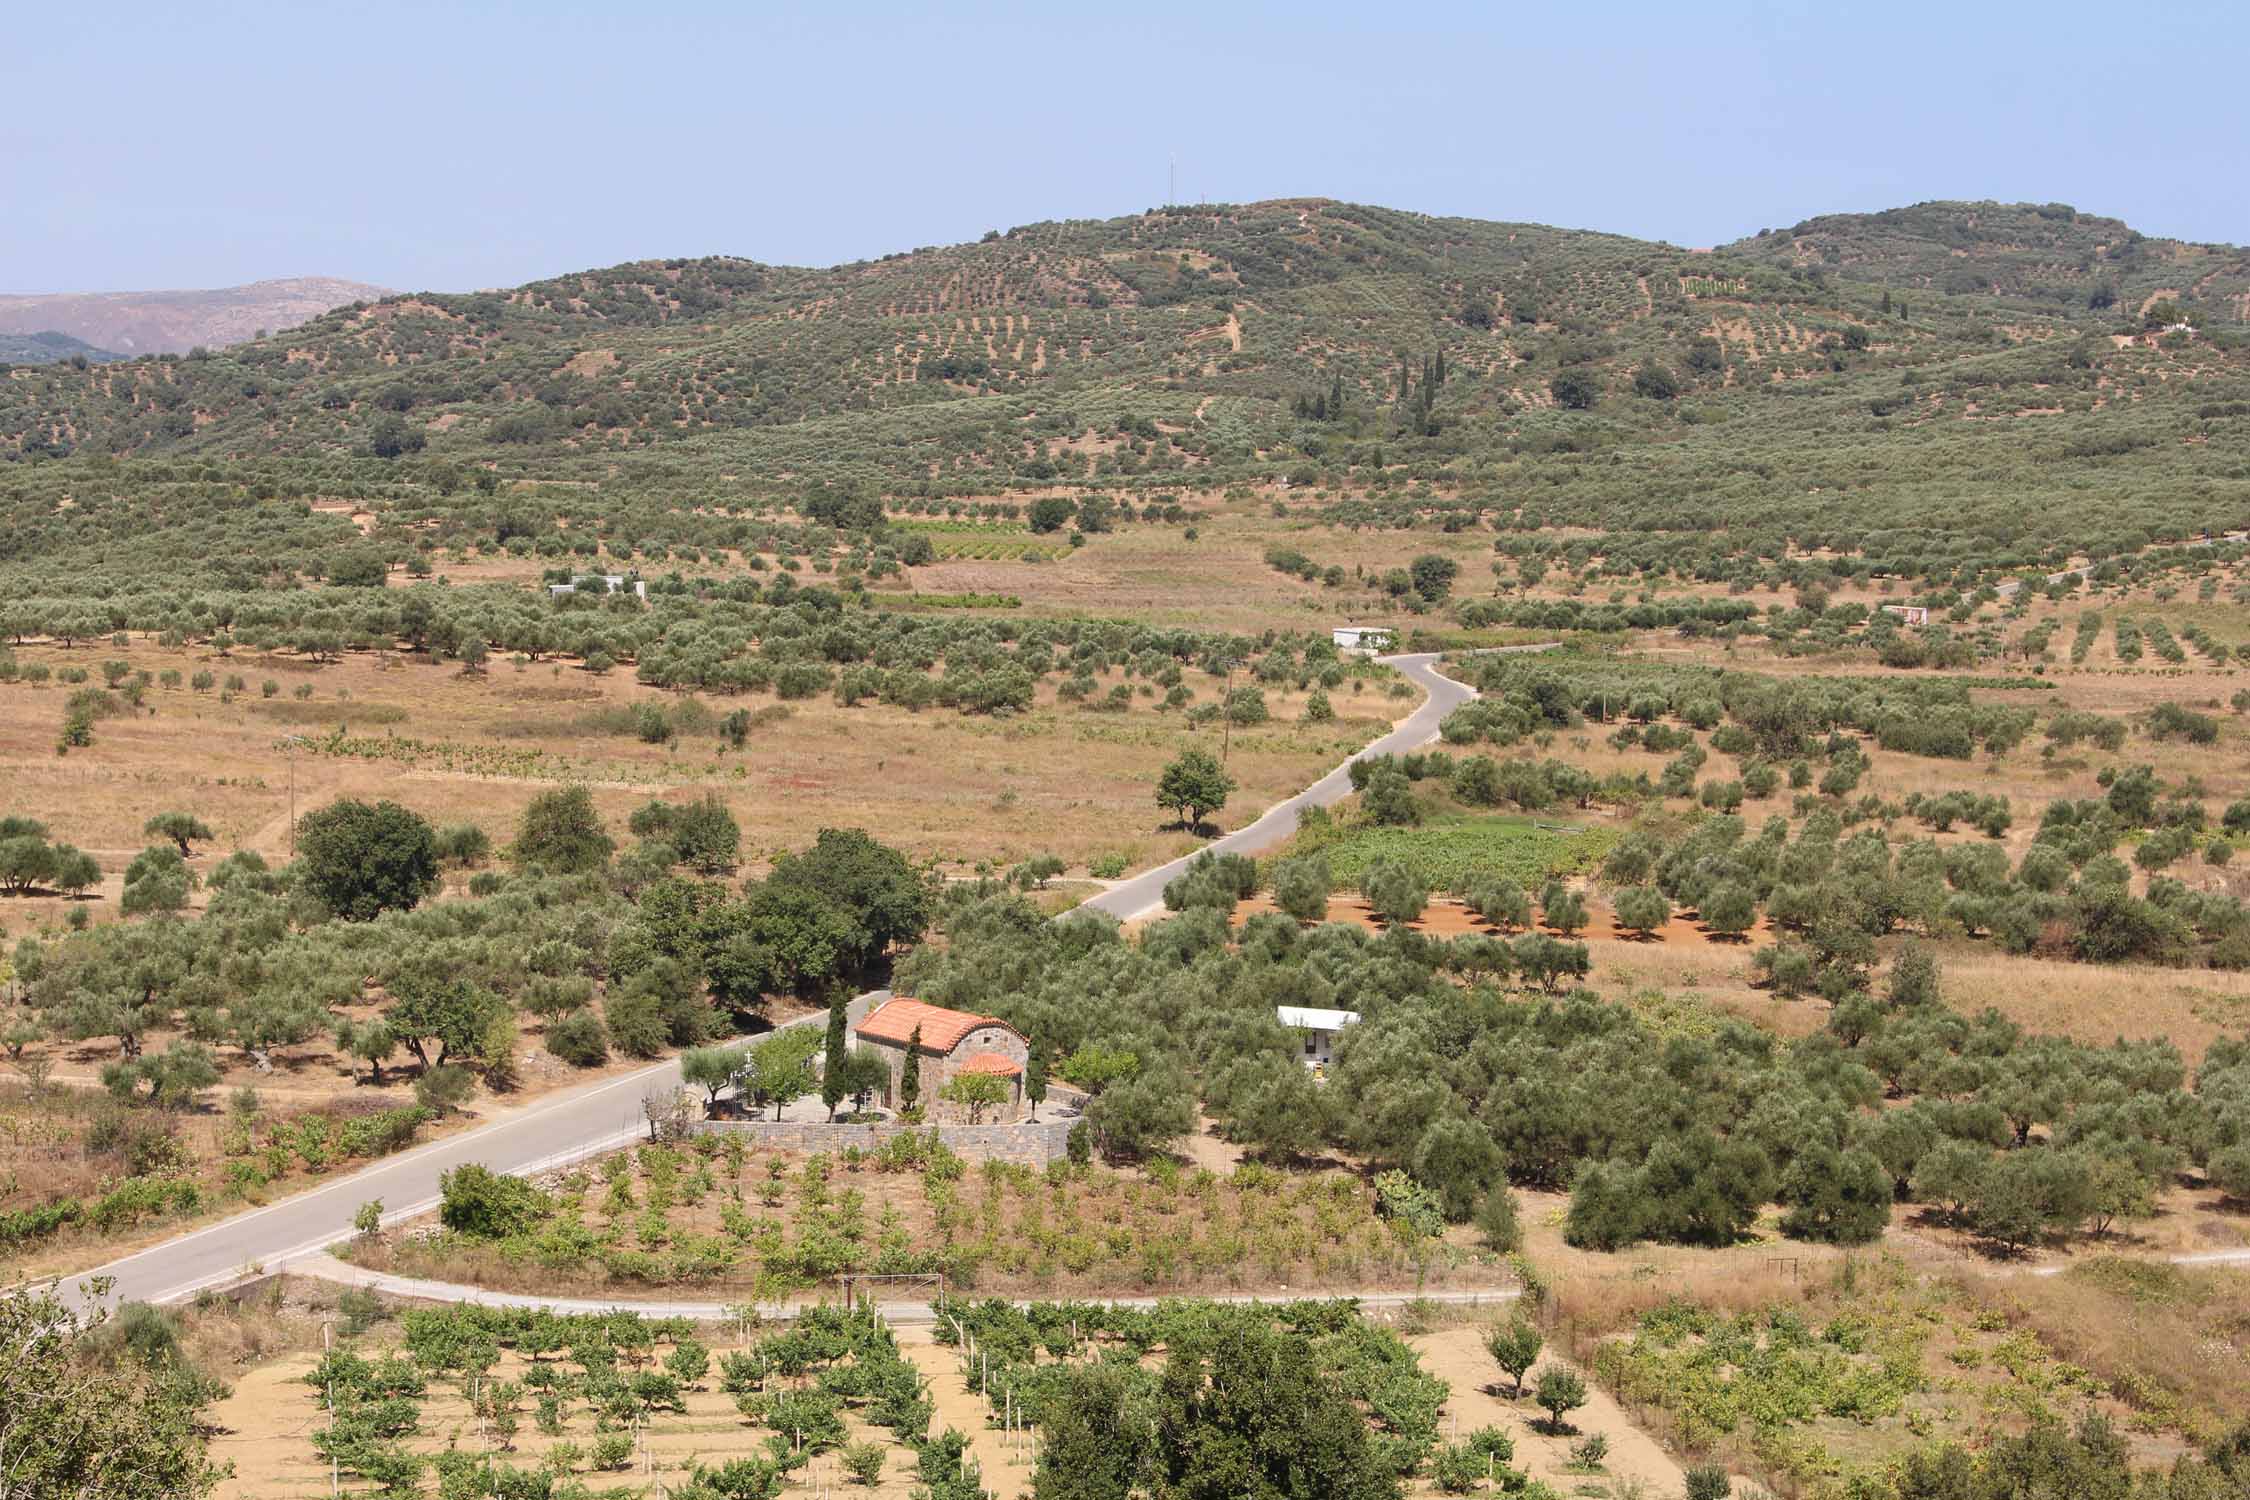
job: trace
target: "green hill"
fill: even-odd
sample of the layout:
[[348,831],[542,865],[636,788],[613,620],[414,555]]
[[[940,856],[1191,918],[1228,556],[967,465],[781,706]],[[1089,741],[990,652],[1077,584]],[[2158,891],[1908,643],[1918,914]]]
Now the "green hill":
[[2068,205],[1931,202],[1874,214],[1817,216],[1787,230],[1767,231],[1724,248],[1726,252],[1787,269],[1818,269],[1844,279],[1899,289],[1995,299],[2059,312],[2137,310],[2153,298],[2170,298],[2217,321],[2241,322],[2250,296],[2250,254],[2235,246],[2194,244],[2145,236],[2118,220],[2083,214]]
[[0,333],[0,365],[53,363],[77,358],[90,362],[111,362],[127,357],[97,347],[66,334],[52,331],[42,331],[29,334]]
[[[903,502],[1024,495],[1059,485],[1133,492],[1281,482],[1367,516],[1446,505],[1517,529],[1566,524],[1616,532],[1610,550],[1691,557],[1714,577],[1725,560],[1825,547],[1928,568],[1950,558],[2007,566],[2240,523],[2250,512],[2250,280],[2243,251],[2157,240],[2063,207],[1932,203],[1882,214],[1828,216],[1708,252],[1548,226],[1436,218],[1322,200],[1295,200],[1029,225],[980,240],[819,270],[724,259],[642,261],[478,295],[413,294],[342,308],[282,334],[208,354],[11,371],[0,383],[0,485],[60,486],[96,456],[132,459],[125,471],[273,496],[347,495],[445,512],[468,477],[602,486],[599,506],[550,487],[533,506],[532,530],[639,504],[650,528],[696,535],[690,515],[836,495]],[[2144,324],[2178,320],[2194,333],[2144,334]]]

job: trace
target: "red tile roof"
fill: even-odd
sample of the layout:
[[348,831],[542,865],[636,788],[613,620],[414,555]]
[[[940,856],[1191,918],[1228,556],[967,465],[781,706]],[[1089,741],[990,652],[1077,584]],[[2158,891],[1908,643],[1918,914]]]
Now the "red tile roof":
[[929,1005],[906,997],[893,997],[868,1015],[856,1029],[859,1037],[906,1046],[919,1027],[922,1051],[940,1056],[951,1052],[966,1035],[982,1026],[1007,1024],[997,1018]]
[[1022,1067],[1011,1059],[996,1053],[980,1053],[959,1065],[955,1070],[956,1074],[990,1074],[1006,1077],[1016,1076],[1022,1072]]

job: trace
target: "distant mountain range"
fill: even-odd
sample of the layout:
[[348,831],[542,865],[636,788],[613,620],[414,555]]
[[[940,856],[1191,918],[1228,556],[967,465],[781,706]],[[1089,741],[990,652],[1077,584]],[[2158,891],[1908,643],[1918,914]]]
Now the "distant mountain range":
[[0,335],[33,335],[53,331],[121,356],[187,352],[196,347],[216,348],[293,328],[338,306],[390,296],[385,288],[330,277],[302,277],[262,281],[220,289],[23,295],[0,295]]
[[110,362],[130,357],[102,349],[66,334],[46,330],[29,334],[0,333],[0,364],[36,364],[57,362],[79,357],[91,362]]

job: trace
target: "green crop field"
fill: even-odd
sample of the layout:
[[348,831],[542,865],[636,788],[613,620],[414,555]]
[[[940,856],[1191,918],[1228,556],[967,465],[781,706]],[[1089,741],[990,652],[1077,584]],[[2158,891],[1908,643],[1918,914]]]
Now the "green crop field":
[[1494,875],[1530,888],[1552,877],[1580,872],[1593,866],[1616,840],[1615,832],[1522,817],[1440,814],[1412,827],[1330,825],[1305,829],[1291,847],[1291,854],[1323,854],[1339,887],[1353,885],[1367,868],[1380,860],[1404,864],[1433,889],[1454,890],[1473,875]]

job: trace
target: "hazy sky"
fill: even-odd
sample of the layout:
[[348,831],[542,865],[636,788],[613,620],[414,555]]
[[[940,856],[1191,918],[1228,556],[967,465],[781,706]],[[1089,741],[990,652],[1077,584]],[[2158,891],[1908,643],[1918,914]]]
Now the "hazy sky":
[[1538,221],[1705,245],[1828,211],[1877,209],[1938,197],[2064,200],[2160,235],[2250,241],[2242,100],[2202,63],[2240,18],[2231,5],[2159,2],[2127,12],[2079,3],[1780,3],[1480,4],[928,5],[520,4],[122,3],[25,8],[10,20],[9,108],[0,122],[0,292],[211,286],[281,275],[336,274],[405,289],[468,290],[640,257],[718,253],[824,265],[1043,219],[1128,214],[1161,202],[1174,154],[1182,200],[1325,195],[1433,213]]

